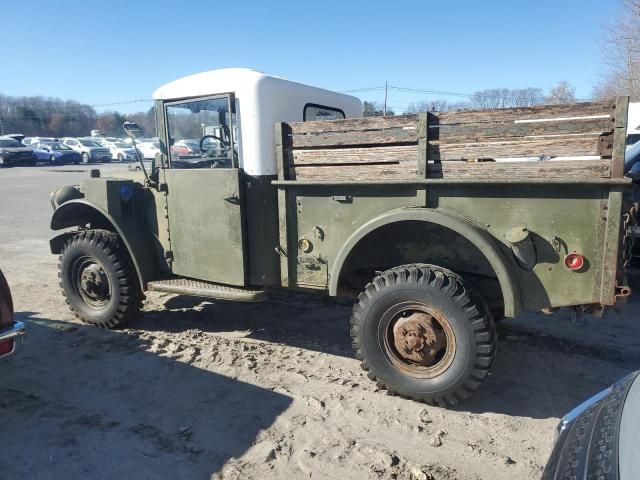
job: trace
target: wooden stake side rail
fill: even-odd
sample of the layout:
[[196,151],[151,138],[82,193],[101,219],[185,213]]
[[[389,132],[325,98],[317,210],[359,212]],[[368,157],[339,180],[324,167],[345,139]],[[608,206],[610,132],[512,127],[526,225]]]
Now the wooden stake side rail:
[[[278,125],[278,132],[286,132],[278,146],[279,180],[344,181],[393,180],[424,178],[560,178],[564,177],[605,178],[622,177],[619,155],[614,155],[614,132],[626,125],[628,98],[622,97],[615,102],[596,102],[495,110],[449,112],[387,117],[373,117],[343,120],[303,122]],[[616,157],[617,169],[612,168],[612,156]]]

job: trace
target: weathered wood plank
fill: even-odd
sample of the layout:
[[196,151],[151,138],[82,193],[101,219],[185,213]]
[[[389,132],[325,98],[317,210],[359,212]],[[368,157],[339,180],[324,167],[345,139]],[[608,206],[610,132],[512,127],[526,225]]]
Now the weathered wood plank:
[[613,140],[612,167],[613,172],[612,176],[619,178],[623,177],[624,173],[624,164],[626,145],[627,126],[628,120],[629,97],[618,97],[616,103],[616,108],[617,116],[615,124],[614,136]]
[[485,122],[539,120],[557,117],[564,118],[581,117],[599,115],[614,115],[615,105],[611,100],[603,102],[585,102],[570,104],[536,106],[532,107],[489,110],[472,110],[449,112],[429,112],[429,124],[453,124]]
[[295,175],[297,180],[354,180],[352,181],[367,180],[410,179],[416,178],[418,170],[417,159],[400,161],[394,164],[384,165],[330,166],[295,166]]
[[581,178],[595,177],[606,178],[611,177],[611,160],[556,161],[550,160],[539,162],[535,161],[527,162],[482,162],[478,163],[456,162],[449,162],[429,164],[430,178],[454,178],[483,177],[488,179],[495,178],[560,178],[564,177]]
[[442,144],[437,141],[429,141],[429,160],[450,160],[489,158],[532,157],[543,155],[552,157],[563,156],[596,156],[602,153],[609,155],[611,153],[598,148],[598,136],[588,135],[579,135],[575,136],[541,137],[528,137],[503,141],[474,142],[454,144]]
[[396,128],[392,129],[365,131],[337,132],[326,132],[315,134],[309,134],[299,135],[294,133],[291,138],[293,148],[339,148],[347,146],[375,145],[392,144],[406,144],[417,143],[418,139],[417,129],[406,129]]
[[[483,162],[477,163],[457,162],[429,163],[429,178],[485,178],[489,179],[498,178],[562,178],[566,177],[577,178],[609,178],[611,174],[611,160],[555,161],[551,160],[542,162],[533,161],[529,162]],[[343,165],[325,166],[295,166],[295,179],[300,180],[333,180],[337,181],[348,180],[357,181],[364,180],[415,179],[418,175],[417,160],[405,160],[395,164],[379,165],[357,165],[347,166]]]
[[306,134],[336,132],[350,132],[375,130],[411,128],[416,128],[417,119],[417,115],[405,115],[401,116],[375,117],[356,118],[352,119],[303,122],[293,122],[289,124],[293,134]]
[[567,120],[544,122],[519,122],[509,121],[472,123],[468,124],[436,125],[431,125],[429,129],[429,137],[433,140],[438,140],[443,143],[458,143],[472,141],[482,141],[487,139],[552,135],[575,134],[592,134],[597,135],[613,131],[614,122],[612,116],[603,118],[588,118],[580,120]]
[[344,164],[363,163],[396,163],[403,160],[410,160],[418,162],[418,145],[407,145],[405,146],[392,146],[361,148],[328,149],[308,150],[294,150],[289,153],[290,163],[303,166]]

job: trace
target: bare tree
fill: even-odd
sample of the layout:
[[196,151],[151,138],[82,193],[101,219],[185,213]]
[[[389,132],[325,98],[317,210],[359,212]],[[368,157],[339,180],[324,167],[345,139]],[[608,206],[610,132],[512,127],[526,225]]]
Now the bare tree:
[[479,91],[469,98],[473,108],[482,109],[490,109],[490,110],[502,108],[527,107],[543,103],[544,96],[541,88],[526,87],[521,89],[496,88]]
[[568,81],[562,80],[554,87],[549,90],[549,94],[546,98],[546,103],[553,104],[573,103],[576,101],[575,92],[575,88]]
[[[384,104],[380,102],[375,102],[363,101],[363,114],[365,117],[374,116],[384,116]],[[396,114],[393,111],[388,108],[387,107],[386,116],[392,116]]]
[[602,56],[603,62],[606,67],[606,73],[594,90],[594,96],[598,98],[609,98],[616,95],[629,95],[633,101],[640,101],[640,0],[623,0],[621,10],[616,20],[608,25],[602,42]]

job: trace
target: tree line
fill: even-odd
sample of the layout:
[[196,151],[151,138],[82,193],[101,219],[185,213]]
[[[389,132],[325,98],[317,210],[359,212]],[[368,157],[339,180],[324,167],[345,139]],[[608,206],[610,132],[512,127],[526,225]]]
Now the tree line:
[[[545,94],[544,90],[540,88],[529,87],[520,89],[496,88],[478,91],[469,96],[468,100],[453,102],[443,99],[426,100],[410,103],[402,113],[409,114],[430,111],[451,111],[472,109],[491,110],[502,108],[509,108],[526,107],[544,104],[552,104],[571,103],[576,102],[575,89],[569,82],[562,80]],[[364,116],[382,116],[384,112],[384,105],[379,102],[370,102],[364,101]],[[392,109],[387,108],[387,115],[396,115]]]
[[74,136],[89,136],[91,131],[95,129],[100,130],[103,135],[120,137],[125,136],[121,126],[126,121],[134,121],[141,127],[145,136],[155,136],[155,130],[154,107],[147,111],[126,115],[115,111],[97,112],[92,106],[72,100],[64,100],[39,96],[31,97],[14,97],[0,94],[0,135],[12,133],[19,133],[29,136],[46,136],[51,137]]

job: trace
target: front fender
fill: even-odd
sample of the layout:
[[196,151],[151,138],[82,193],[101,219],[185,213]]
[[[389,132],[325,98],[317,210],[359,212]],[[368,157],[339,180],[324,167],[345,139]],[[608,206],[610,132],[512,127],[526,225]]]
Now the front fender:
[[413,208],[392,211],[379,216],[365,224],[352,234],[339,251],[331,270],[329,282],[329,294],[333,296],[337,295],[340,275],[349,254],[363,238],[378,228],[398,222],[409,221],[421,221],[438,225],[452,230],[464,237],[474,245],[484,256],[495,272],[501,289],[504,302],[505,316],[512,317],[516,316],[521,309],[521,298],[516,276],[508,262],[496,243],[495,239],[484,229],[453,213],[435,209]]
[[[136,271],[142,290],[146,290],[147,282],[157,277],[157,265],[151,236],[135,217],[130,218],[114,217],[98,206],[84,199],[75,199],[66,202],[58,207],[54,212],[51,221],[51,229],[54,230],[85,225],[90,223],[105,228],[111,227],[113,231],[117,232],[126,247]],[[52,239],[50,245],[52,253],[60,253],[67,238],[74,233],[67,232]]]

